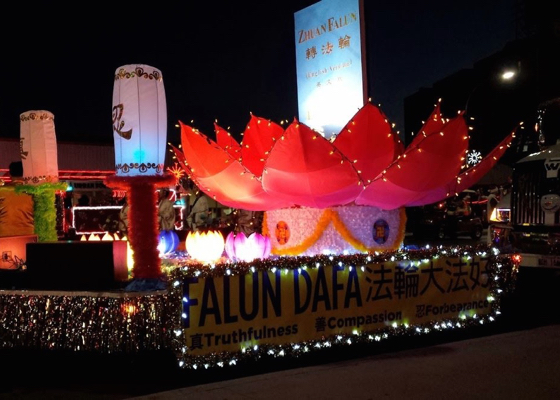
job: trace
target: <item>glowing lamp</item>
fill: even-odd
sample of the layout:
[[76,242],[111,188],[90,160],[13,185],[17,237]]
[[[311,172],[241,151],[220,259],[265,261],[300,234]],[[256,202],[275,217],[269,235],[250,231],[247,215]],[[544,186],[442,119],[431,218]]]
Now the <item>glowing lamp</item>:
[[48,111],[40,110],[33,110],[20,114],[20,153],[23,166],[24,178],[25,183],[30,184],[39,184],[47,182],[58,182],[58,168],[57,145],[54,123],[54,115]]
[[129,276],[131,274],[134,268],[134,252],[132,249],[129,241],[125,239],[122,239],[127,241],[127,268],[129,272]]
[[139,176],[160,175],[164,173],[165,152],[167,143],[167,122],[166,99],[161,71],[148,65],[123,65],[116,70],[113,90],[112,117],[114,140],[116,176]]
[[124,316],[129,317],[136,314],[138,311],[138,309],[136,305],[131,303],[125,303],[121,305],[121,311]]
[[159,233],[158,240],[158,251],[162,254],[168,254],[173,252],[177,249],[179,242],[179,238],[176,232],[172,230],[164,230]]
[[105,234],[101,237],[101,241],[112,241],[114,240],[112,236],[107,232],[105,232]]
[[225,246],[226,253],[231,260],[249,262],[255,259],[263,259],[269,257],[271,250],[271,244],[269,236],[264,236],[256,232],[252,233],[248,237],[242,232],[236,234],[232,232],[227,235]]
[[191,257],[196,260],[203,263],[213,263],[220,259],[223,253],[225,245],[223,235],[219,231],[197,232],[189,232],[186,239],[186,250]]

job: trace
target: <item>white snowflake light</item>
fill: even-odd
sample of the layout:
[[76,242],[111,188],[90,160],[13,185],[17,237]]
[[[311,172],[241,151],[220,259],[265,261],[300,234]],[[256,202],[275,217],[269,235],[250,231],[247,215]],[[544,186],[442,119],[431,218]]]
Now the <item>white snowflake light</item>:
[[472,165],[476,165],[478,163],[482,160],[482,157],[481,152],[474,150],[472,150],[468,152],[467,157],[467,165],[472,166]]

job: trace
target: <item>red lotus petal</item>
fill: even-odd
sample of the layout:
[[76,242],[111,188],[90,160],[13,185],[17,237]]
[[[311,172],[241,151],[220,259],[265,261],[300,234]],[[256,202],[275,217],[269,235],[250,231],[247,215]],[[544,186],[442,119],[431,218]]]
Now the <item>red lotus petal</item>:
[[437,134],[429,135],[419,142],[417,146],[413,148],[409,146],[403,156],[389,167],[384,174],[368,185],[356,200],[356,204],[369,205],[392,209],[400,207],[422,196],[426,192],[440,187],[448,183],[457,176],[463,163],[461,157],[465,154],[468,144],[467,127],[462,114],[447,123],[442,129],[443,135]]
[[243,165],[258,177],[261,177],[267,157],[275,143],[283,134],[283,128],[277,124],[265,119],[251,115],[251,118],[244,132],[243,139],[241,146],[241,155]]
[[215,123],[214,126],[215,127],[216,139],[217,144],[228,152],[233,158],[238,159],[241,157],[241,146],[229,132],[221,127]]
[[298,205],[310,207],[321,208],[346,204],[353,201],[362,189],[357,173],[352,164],[325,138],[307,126],[294,121],[287,129],[284,136],[277,141],[270,154],[265,165],[265,171],[262,178],[264,188],[268,194],[289,200]]
[[477,164],[467,170],[459,176],[460,180],[458,191],[461,191],[470,187],[483,177],[495,166],[498,161],[505,153],[510,146],[515,136],[515,132],[513,132],[504,139],[486,156]]
[[368,186],[356,200],[356,204],[377,207],[386,210],[392,210],[402,207],[410,201],[424,194],[413,190],[406,189],[388,180],[379,179],[373,182]]
[[290,202],[271,196],[264,192],[260,181],[229,154],[214,142],[203,134],[189,126],[181,124],[181,138],[186,172],[202,191],[220,203],[230,207],[256,211],[263,211],[292,206]]
[[483,177],[495,166],[498,161],[505,153],[510,146],[515,136],[514,131],[504,139],[486,156],[477,164],[459,175],[458,179],[454,179],[436,190],[429,191],[416,200],[406,205],[409,206],[418,206],[435,203],[455,194],[459,193],[475,184]]
[[[432,114],[410,146],[395,161],[394,156],[402,151],[402,144],[397,140],[383,114],[375,107],[369,104],[359,111],[333,143],[308,127],[295,121],[289,126],[284,135],[280,137],[281,127],[261,118],[253,117],[247,127],[241,149],[241,163],[238,153],[230,150],[236,147],[236,142],[217,126],[216,136],[222,147],[195,130],[182,124],[182,136],[183,152],[173,148],[179,162],[194,182],[206,193],[224,205],[251,210],[270,210],[298,205],[321,208],[351,203],[371,205],[386,209],[393,209],[405,206],[427,204],[443,199],[463,187],[469,187],[489,170],[503,154],[512,138],[505,139],[483,162],[460,175],[461,181],[457,184],[457,178],[468,143],[468,131],[462,114],[446,123],[441,117],[439,102]],[[362,190],[365,177],[374,179]],[[250,171],[263,174],[261,179]]]
[[228,163],[235,161],[225,150],[208,137],[196,129],[184,124],[180,121],[181,133],[181,141],[184,155],[192,173],[193,173],[199,178],[213,176],[228,167]]
[[408,146],[410,148],[415,147],[427,136],[441,131],[446,122],[441,113],[441,104],[439,100],[435,107],[430,116]]
[[414,148],[408,147],[402,158],[388,169],[385,178],[404,188],[420,192],[441,186],[458,175],[464,162],[464,158],[468,145],[468,128],[462,114],[450,120],[442,129],[440,134],[433,134],[426,137]]
[[460,192],[458,189],[457,179],[455,179],[438,188],[429,191],[422,194],[417,198],[406,203],[406,206],[412,207],[435,203],[457,194]]
[[335,147],[351,161],[357,160],[354,165],[362,180],[366,182],[373,180],[385,168],[403,151],[403,146],[398,135],[394,134],[391,126],[386,117],[379,108],[368,102],[364,107],[359,110],[336,138],[334,142]]

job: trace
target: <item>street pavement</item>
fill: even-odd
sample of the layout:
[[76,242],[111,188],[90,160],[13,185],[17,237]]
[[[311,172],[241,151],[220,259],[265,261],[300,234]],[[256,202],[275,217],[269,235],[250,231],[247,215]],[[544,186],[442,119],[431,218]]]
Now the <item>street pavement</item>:
[[142,400],[205,399],[344,399],[486,399],[560,399],[560,317],[549,314],[547,319],[537,319],[526,313],[512,314],[489,325],[421,336],[395,338],[363,347],[310,354],[308,358],[262,361],[214,370],[178,370],[171,355],[155,354],[136,359],[114,356],[53,355],[26,353],[2,354],[2,370],[0,374],[0,399],[44,400],[65,399],[94,400],[133,399]]
[[396,349],[390,352],[356,359],[251,376],[238,379],[222,381],[132,398],[138,400],[203,399],[208,400],[265,399],[269,400],[298,399],[430,399],[469,399],[541,399],[560,399],[560,381],[557,376],[560,369],[560,325],[549,325],[539,327],[400,351]]

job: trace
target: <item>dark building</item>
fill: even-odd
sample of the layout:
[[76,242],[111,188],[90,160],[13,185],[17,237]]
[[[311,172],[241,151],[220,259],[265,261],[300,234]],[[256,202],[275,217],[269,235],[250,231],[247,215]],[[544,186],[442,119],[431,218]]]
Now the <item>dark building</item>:
[[[412,133],[418,132],[424,119],[431,113],[437,101],[441,99],[442,114],[449,117],[456,115],[459,110],[464,110],[471,130],[469,149],[480,151],[483,157],[512,131],[516,130],[516,138],[512,147],[501,160],[505,163],[510,163],[537,149],[540,144],[553,144],[560,138],[559,114],[560,106],[560,16],[558,3],[536,0],[531,2],[519,1],[517,5],[516,40],[506,44],[502,50],[473,64],[473,68],[461,70],[436,82],[429,88],[423,88],[406,98],[404,102],[405,130],[405,144],[411,143]],[[505,70],[514,70],[517,76],[507,82],[500,76]]]

